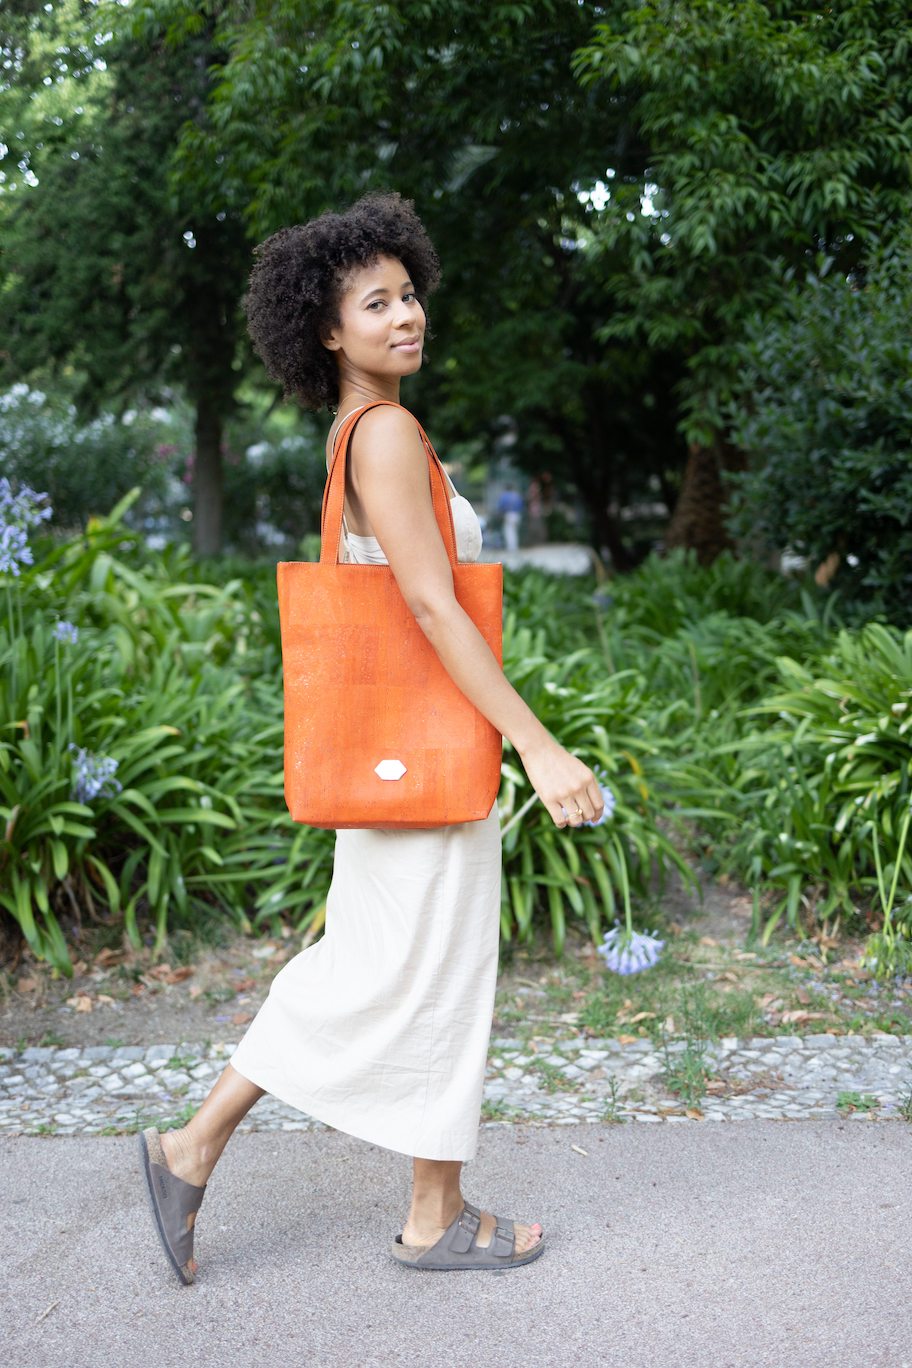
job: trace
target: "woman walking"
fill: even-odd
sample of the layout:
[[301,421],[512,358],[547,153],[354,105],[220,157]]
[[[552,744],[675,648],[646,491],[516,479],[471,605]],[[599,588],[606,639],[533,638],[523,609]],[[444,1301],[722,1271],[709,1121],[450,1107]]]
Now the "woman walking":
[[[544,1251],[541,1226],[500,1220],[464,1201],[460,1167],[475,1154],[497,966],[501,870],[500,833],[496,805],[484,820],[419,830],[339,830],[323,936],[278,972],[267,999],[211,1092],[187,1126],[163,1134],[150,1127],[140,1138],[148,1187],[159,1234],[174,1269],[186,1284],[194,1280],[193,1227],[209,1176],[236,1126],[265,1091],[358,1138],[410,1155],[413,1163],[412,1205],[390,1252],[407,1267],[501,1269],[529,1262]],[[487,643],[454,596],[452,572],[432,505],[426,453],[414,418],[399,404],[400,380],[421,368],[426,326],[426,302],[440,278],[436,254],[410,203],[392,194],[367,196],[345,211],[275,233],[258,248],[246,303],[250,334],[270,376],[305,407],[337,410],[325,444],[329,464],[342,421],[362,409],[351,436],[340,559],[361,563],[388,563],[406,602],[455,685],[515,748],[537,793],[558,827],[599,819],[604,804],[594,773],[555,741],[508,682]],[[469,502],[450,488],[459,561],[476,560],[481,548],[480,526]]]

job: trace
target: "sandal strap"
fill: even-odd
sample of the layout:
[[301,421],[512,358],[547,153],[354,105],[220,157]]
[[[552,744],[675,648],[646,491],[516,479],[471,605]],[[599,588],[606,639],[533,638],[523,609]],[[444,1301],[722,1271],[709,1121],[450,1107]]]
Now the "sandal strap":
[[462,1213],[449,1228],[439,1243],[453,1253],[463,1255],[472,1251],[476,1245],[481,1222],[480,1213],[477,1209],[465,1204]]
[[512,1258],[515,1248],[515,1225],[513,1221],[495,1217],[496,1226],[488,1250],[493,1255],[506,1258]]
[[170,1248],[178,1264],[185,1265],[193,1256],[193,1219],[201,1206],[205,1189],[190,1184],[172,1174],[170,1170],[153,1161],[149,1165],[155,1200],[161,1215],[163,1228]]
[[481,1256],[490,1256],[506,1259],[512,1258],[515,1248],[515,1223],[495,1217],[495,1229],[488,1245],[478,1246],[478,1238],[481,1227],[481,1211],[469,1203],[465,1203],[462,1213],[448,1229],[435,1248],[434,1252],[445,1249],[456,1255],[469,1255],[477,1252]]

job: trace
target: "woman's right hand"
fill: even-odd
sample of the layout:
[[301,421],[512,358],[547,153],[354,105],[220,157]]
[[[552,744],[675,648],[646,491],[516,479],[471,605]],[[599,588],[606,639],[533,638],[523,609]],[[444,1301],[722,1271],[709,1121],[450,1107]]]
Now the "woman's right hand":
[[520,756],[529,780],[557,827],[578,827],[588,821],[600,821],[604,811],[604,801],[598,781],[592,770],[549,736],[546,741],[541,741]]

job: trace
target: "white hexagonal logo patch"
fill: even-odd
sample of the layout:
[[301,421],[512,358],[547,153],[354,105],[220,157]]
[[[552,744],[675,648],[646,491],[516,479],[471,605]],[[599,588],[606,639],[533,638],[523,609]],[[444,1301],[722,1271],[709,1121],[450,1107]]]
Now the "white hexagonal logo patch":
[[374,771],[380,779],[392,781],[400,779],[406,772],[406,768],[399,759],[384,759],[375,767]]

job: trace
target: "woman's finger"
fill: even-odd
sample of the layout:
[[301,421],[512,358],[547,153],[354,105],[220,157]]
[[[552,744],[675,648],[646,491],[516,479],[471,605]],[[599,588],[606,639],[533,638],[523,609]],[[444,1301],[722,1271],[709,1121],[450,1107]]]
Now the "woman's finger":
[[562,805],[562,809],[567,815],[567,824],[576,827],[581,825],[585,819],[585,811],[582,805],[574,795],[565,800]]
[[587,792],[593,807],[593,816],[592,820],[598,820],[602,815],[604,811],[604,797],[600,786],[594,776],[587,788]]

